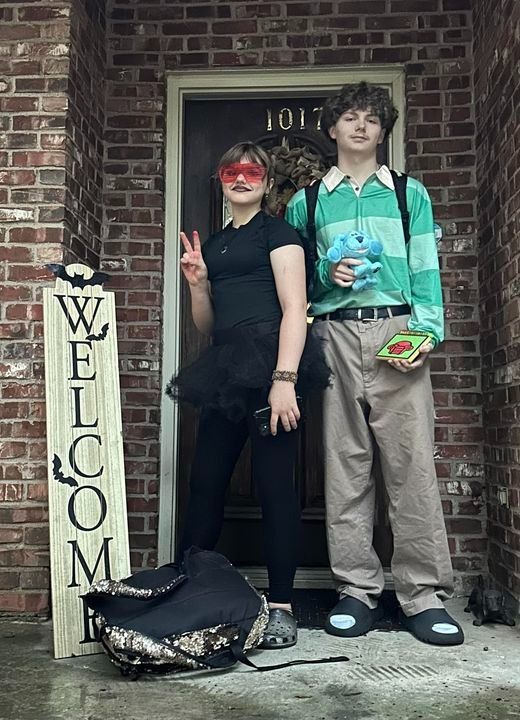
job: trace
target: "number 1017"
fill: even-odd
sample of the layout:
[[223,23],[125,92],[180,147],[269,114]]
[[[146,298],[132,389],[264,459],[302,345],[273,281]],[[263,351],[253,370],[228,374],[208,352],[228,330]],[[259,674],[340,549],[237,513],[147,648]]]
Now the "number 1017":
[[282,130],[289,130],[295,127],[303,131],[307,126],[306,124],[309,114],[312,119],[312,125],[316,130],[320,130],[321,124],[320,125],[322,106],[313,108],[311,111],[307,111],[306,108],[300,107],[295,111],[288,107],[281,108],[279,112],[274,114],[271,108],[266,108],[266,129],[268,132],[273,131],[273,116],[274,122],[278,124],[278,128]]

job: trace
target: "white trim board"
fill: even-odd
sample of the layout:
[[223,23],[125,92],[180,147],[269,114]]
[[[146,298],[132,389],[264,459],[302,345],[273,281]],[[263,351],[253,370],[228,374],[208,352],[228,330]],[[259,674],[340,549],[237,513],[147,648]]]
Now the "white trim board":
[[[344,84],[364,80],[388,87],[394,103],[400,112],[389,142],[391,165],[397,169],[404,169],[404,118],[405,100],[404,68],[399,65],[356,66],[286,69],[246,69],[172,72],[167,74],[166,186],[165,193],[164,307],[163,318],[162,388],[178,367],[180,359],[180,276],[179,267],[180,251],[181,187],[183,156],[182,152],[184,103],[186,99],[253,98],[290,96],[291,98],[330,94]],[[160,488],[158,546],[158,564],[169,562],[175,557],[176,503],[179,416],[177,406],[162,393],[161,414]]]

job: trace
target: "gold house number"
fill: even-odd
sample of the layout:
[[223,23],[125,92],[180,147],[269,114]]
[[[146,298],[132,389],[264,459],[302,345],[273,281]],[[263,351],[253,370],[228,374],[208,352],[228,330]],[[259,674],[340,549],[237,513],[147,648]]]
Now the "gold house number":
[[[306,129],[306,109],[302,107],[297,108],[298,112],[294,112],[290,107],[282,107],[275,118],[278,123],[278,127],[282,130],[289,130],[296,126],[301,130]],[[321,116],[322,106],[313,108],[310,112],[312,116],[312,120],[316,130],[321,130]],[[266,108],[266,129],[268,132],[273,131],[273,112],[271,108]]]

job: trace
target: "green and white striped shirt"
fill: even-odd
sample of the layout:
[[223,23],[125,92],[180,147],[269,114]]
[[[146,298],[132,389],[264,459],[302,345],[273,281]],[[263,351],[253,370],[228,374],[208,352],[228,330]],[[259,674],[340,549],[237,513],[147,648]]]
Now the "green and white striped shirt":
[[[407,247],[404,238],[401,217],[390,171],[384,164],[360,188],[352,178],[348,178],[335,166],[325,176],[320,185],[315,214],[317,245],[317,260],[314,292],[311,301],[310,314],[314,316],[325,314],[340,308],[381,307],[408,304],[411,308],[411,316],[408,325],[409,330],[424,331],[433,335],[436,344],[444,339],[442,294],[431,201],[425,187],[416,179],[407,177],[407,205],[410,216],[410,240]],[[378,282],[375,288],[357,291],[341,287],[332,282],[329,276],[330,261],[325,256],[336,235],[352,231],[361,231],[383,244],[383,254],[377,259],[383,266],[377,276]],[[293,197],[287,207],[285,219],[305,236],[307,220],[305,192],[301,189]]]

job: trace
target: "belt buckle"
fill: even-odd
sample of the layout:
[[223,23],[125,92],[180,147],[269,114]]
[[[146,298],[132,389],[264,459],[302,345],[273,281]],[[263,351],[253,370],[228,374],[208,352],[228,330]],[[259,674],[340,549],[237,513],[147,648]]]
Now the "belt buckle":
[[370,323],[377,322],[379,318],[378,315],[378,308],[371,308],[371,309],[373,313],[373,317],[367,318],[362,318],[362,308],[361,308],[359,309],[358,310],[358,319],[360,319],[365,323]]

